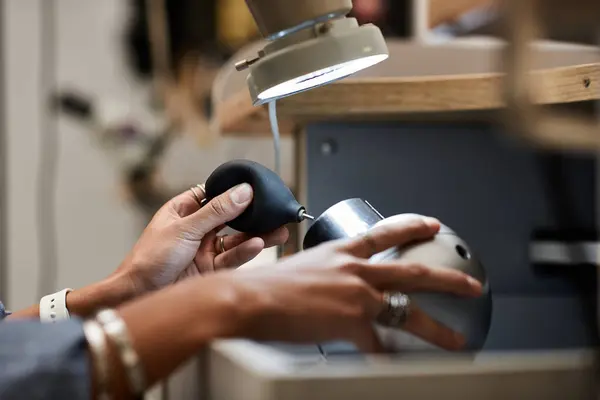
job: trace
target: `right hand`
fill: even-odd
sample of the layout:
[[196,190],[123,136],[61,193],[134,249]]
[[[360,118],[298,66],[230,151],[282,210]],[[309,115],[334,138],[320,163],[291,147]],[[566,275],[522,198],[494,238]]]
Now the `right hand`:
[[[354,343],[365,353],[378,353],[384,351],[372,324],[384,307],[383,291],[397,291],[407,294],[420,291],[431,292],[442,292],[463,296],[478,297],[483,291],[479,282],[461,272],[396,261],[374,264],[368,262],[370,257],[389,248],[431,239],[440,230],[440,223],[436,219],[407,215],[388,224],[376,227],[370,231],[368,236],[328,243],[283,260],[271,268],[235,271],[220,275],[219,279],[227,279],[234,290],[237,309],[243,317],[234,336],[263,341],[282,341],[300,343],[310,343],[337,340],[346,340]],[[435,345],[448,350],[460,350],[464,345],[464,338],[426,315],[413,304],[409,317],[403,329]]]

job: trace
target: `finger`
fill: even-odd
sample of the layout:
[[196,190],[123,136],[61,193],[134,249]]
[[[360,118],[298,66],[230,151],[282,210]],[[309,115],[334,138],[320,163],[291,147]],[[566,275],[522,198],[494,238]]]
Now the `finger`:
[[205,255],[210,254],[215,254],[214,248],[214,244],[216,240],[217,236],[216,231],[211,231],[204,236],[201,241],[197,252],[194,258],[194,263],[198,272],[198,273],[202,274],[215,271],[214,263],[206,262]]
[[281,227],[276,230],[267,234],[260,236],[265,243],[265,248],[268,248],[285,244],[289,238],[289,230],[285,227]]
[[388,262],[390,263],[372,264],[367,264],[360,268],[358,273],[363,279],[379,290],[384,291],[399,291],[408,293],[413,292],[438,292],[452,294],[460,296],[479,297],[482,293],[482,284],[477,280],[462,272],[445,268],[432,268],[419,264],[412,264],[408,265],[396,262]]
[[439,231],[440,227],[439,221],[433,218],[410,215],[400,215],[402,216],[393,217],[381,224],[374,227],[365,235],[352,239],[344,246],[344,250],[357,257],[369,258],[375,254],[396,246],[403,246],[415,241],[426,240],[431,238]]
[[200,246],[198,252],[199,253],[217,254],[217,251],[215,249],[215,244],[218,239],[217,230],[213,230],[204,235],[200,242]]
[[365,324],[357,329],[351,331],[350,338],[349,338],[358,348],[362,353],[369,354],[381,354],[385,353],[385,349],[371,322]]
[[436,321],[422,311],[421,309],[414,305],[412,305],[407,319],[402,329],[420,338],[445,350],[456,351],[465,347],[465,337],[459,333],[455,332],[446,326]]
[[[202,207],[194,195],[191,189],[186,191],[171,199],[170,204],[181,218],[186,217],[196,212]],[[196,188],[196,192],[200,199],[201,202],[205,197],[204,193],[200,190]]]
[[[286,243],[289,237],[289,232],[286,227],[282,227],[274,231],[265,235],[258,236],[264,241],[264,247],[267,248],[284,244]],[[225,237],[224,242],[224,246],[227,251],[255,237],[251,235],[241,233]]]
[[247,184],[242,184],[233,188],[221,195],[213,199],[200,209],[182,220],[183,230],[189,240],[201,240],[204,235],[216,228],[233,220],[243,213],[251,202],[253,196],[252,187]]
[[218,233],[224,230],[227,226],[228,225],[223,224],[221,225],[220,225],[214,229],[212,230],[217,233]]
[[216,270],[231,268],[237,268],[250,261],[260,254],[260,253],[265,247],[264,241],[260,238],[256,237],[246,241],[235,247],[215,257],[214,264]]
[[362,301],[364,309],[365,322],[359,325],[357,329],[350,329],[351,340],[363,353],[374,354],[384,353],[385,349],[378,334],[376,332],[372,322],[382,312],[382,305],[385,304],[383,293],[368,285],[364,285],[362,293]]

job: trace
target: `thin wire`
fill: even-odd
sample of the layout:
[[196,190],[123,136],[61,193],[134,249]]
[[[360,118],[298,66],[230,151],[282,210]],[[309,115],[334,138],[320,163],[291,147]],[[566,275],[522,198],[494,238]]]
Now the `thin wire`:
[[[274,146],[274,161],[275,167],[274,169],[276,174],[281,177],[281,146],[279,126],[277,116],[276,99],[268,103],[268,111],[270,124],[273,138]],[[277,248],[277,259],[282,258],[284,254],[284,245],[278,245]]]
[[[274,100],[268,103],[268,111],[270,124],[273,138],[274,146],[274,155],[275,171],[277,175],[281,177],[281,138],[277,115],[276,100]],[[327,358],[327,354],[325,350],[321,344],[317,344],[317,348],[320,354],[325,361]],[[284,249],[283,245],[277,246],[277,259],[282,258],[284,254]]]
[[41,107],[42,113],[39,130],[40,136],[39,158],[37,178],[36,208],[39,266],[38,299],[56,290],[58,270],[57,253],[57,236],[55,216],[56,208],[56,194],[60,145],[59,141],[56,117],[52,115],[47,102],[56,83],[56,0],[46,0],[41,3],[40,54],[40,75]]
[[269,118],[273,137],[274,145],[274,153],[275,171],[281,178],[281,144],[279,126],[277,116],[276,101],[274,100],[268,104]]

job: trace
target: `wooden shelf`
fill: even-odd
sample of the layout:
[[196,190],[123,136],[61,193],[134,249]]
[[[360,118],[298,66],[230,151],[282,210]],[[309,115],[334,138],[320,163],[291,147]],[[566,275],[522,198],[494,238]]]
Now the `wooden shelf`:
[[[368,71],[368,75],[364,74],[327,86],[284,99],[278,103],[282,134],[290,134],[296,125],[317,120],[361,119],[378,118],[408,120],[488,119],[491,111],[503,108],[502,91],[503,74],[498,71],[497,61],[502,51],[503,43],[492,39],[454,40],[437,46],[402,42],[390,42],[390,60]],[[535,101],[539,104],[561,104],[595,100],[600,97],[600,64],[594,47],[580,46],[548,42],[535,45],[537,59],[535,71],[530,74],[536,84]],[[247,89],[243,86],[218,107],[215,114],[224,134],[235,135],[261,135],[270,133],[267,111],[264,107],[253,107]]]

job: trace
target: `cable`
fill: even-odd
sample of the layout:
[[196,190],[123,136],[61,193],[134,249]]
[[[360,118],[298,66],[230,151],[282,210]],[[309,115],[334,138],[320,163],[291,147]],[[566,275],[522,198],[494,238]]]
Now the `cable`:
[[[277,175],[281,177],[281,138],[279,126],[278,122],[276,100],[274,100],[268,103],[268,111],[270,124],[273,138],[274,146],[274,157],[275,171]],[[325,350],[321,344],[317,344],[317,348],[320,354],[325,361],[327,358],[327,354]],[[277,246],[277,258],[279,259],[283,257],[284,253],[284,249],[283,245]]]
[[273,137],[274,145],[274,155],[275,171],[281,178],[281,144],[279,126],[277,116],[276,101],[274,100],[268,104],[269,118]]
[[[274,146],[274,170],[277,175],[281,177],[281,146],[279,126],[277,117],[276,100],[274,100],[268,103],[268,111],[270,124],[273,138]],[[277,248],[277,259],[283,258],[284,253],[284,245],[278,245]]]
[[55,216],[56,210],[56,194],[58,174],[59,148],[59,141],[56,117],[52,116],[48,101],[56,83],[56,32],[57,28],[56,17],[56,0],[44,0],[41,4],[40,53],[40,77],[41,105],[42,113],[39,130],[40,136],[39,158],[37,178],[36,208],[39,266],[38,299],[56,290],[58,274],[57,249],[57,236]]

